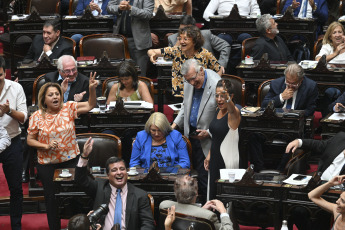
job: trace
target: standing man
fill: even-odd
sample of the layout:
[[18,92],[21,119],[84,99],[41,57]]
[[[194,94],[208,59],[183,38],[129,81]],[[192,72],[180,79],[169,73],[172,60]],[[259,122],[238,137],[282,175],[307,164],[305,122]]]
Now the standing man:
[[54,72],[46,73],[45,78],[46,82],[50,82],[59,83],[62,87],[64,94],[64,103],[68,101],[74,101],[78,102],[83,101],[88,101],[89,93],[89,78],[82,74],[77,71],[77,63],[73,56],[67,55],[59,57],[57,66],[58,70]]
[[46,54],[50,60],[57,59],[63,55],[73,55],[72,46],[64,39],[60,37],[60,24],[59,20],[49,20],[44,23],[43,28],[43,35],[36,35],[33,40],[28,52],[24,58],[25,59],[30,59],[36,61],[40,61],[43,54]]
[[85,145],[75,170],[75,179],[78,184],[86,189],[86,193],[94,200],[94,209],[98,208],[101,204],[108,204],[109,210],[105,217],[103,217],[100,223],[104,227],[103,230],[110,230],[114,224],[120,224],[120,229],[137,230],[155,230],[154,223],[151,208],[150,210],[149,200],[146,192],[127,182],[128,178],[127,169],[123,159],[116,157],[110,157],[106,162],[106,171],[109,179],[97,178],[94,180],[87,175],[89,174],[87,166],[89,155],[92,151],[93,140],[89,138]]
[[11,226],[12,230],[21,230],[22,206],[23,201],[22,180],[22,172],[23,148],[20,136],[21,132],[19,125],[19,123],[23,124],[27,118],[27,109],[25,93],[22,87],[19,83],[5,79],[5,60],[0,56],[0,125],[5,128],[11,140],[11,144],[2,152],[0,152],[0,161],[3,165],[3,169],[8,185],[10,192],[10,210]]
[[211,138],[208,130],[209,125],[216,113],[216,104],[215,95],[216,85],[220,78],[217,73],[209,69],[205,69],[194,59],[189,59],[182,65],[181,72],[185,79],[184,86],[184,99],[182,108],[172,125],[172,129],[177,127],[184,128],[184,135],[189,138],[192,145],[192,159],[193,167],[197,170],[198,174],[199,193],[202,197],[200,201],[203,204],[206,200],[206,195],[208,179],[208,174],[204,167],[204,161],[211,147]]
[[127,38],[130,55],[133,60],[138,64],[141,70],[141,76],[146,76],[147,65],[149,58],[147,54],[148,49],[152,46],[152,42],[149,21],[153,14],[154,4],[154,0],[132,0],[128,1],[122,0],[110,0],[107,9],[108,13],[117,15],[117,26],[114,33],[123,35]]

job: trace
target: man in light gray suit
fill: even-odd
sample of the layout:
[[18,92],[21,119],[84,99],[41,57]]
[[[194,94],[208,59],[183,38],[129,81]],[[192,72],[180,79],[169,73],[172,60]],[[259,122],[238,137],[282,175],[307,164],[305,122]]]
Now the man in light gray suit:
[[[226,68],[230,56],[230,52],[231,48],[228,42],[212,34],[210,30],[200,30],[202,35],[204,38],[204,43],[202,47],[213,53],[214,57],[218,55],[214,52],[217,51],[219,54],[218,62],[225,68]],[[195,19],[190,15],[184,15],[180,20],[180,29],[189,26],[195,25],[196,23]],[[172,46],[178,45],[177,41],[178,33],[177,33],[170,35],[168,38],[169,46],[174,47]]]
[[138,64],[141,69],[141,75],[146,76],[147,63],[149,59],[147,55],[147,51],[152,45],[151,34],[150,30],[149,21],[152,17],[154,6],[154,0],[110,0],[108,4],[107,9],[108,13],[117,15],[117,26],[113,33],[120,34],[126,36],[130,53],[131,58]]
[[[197,183],[195,179],[187,175],[184,175],[177,178],[174,184],[174,189],[175,195],[177,202],[167,200],[162,202],[159,207],[161,209],[166,209],[175,206],[175,211],[179,213],[207,219],[211,221],[214,225],[217,230],[233,230],[233,226],[228,214],[222,202],[218,200],[212,200],[207,202],[202,208],[195,205],[196,199],[198,195],[197,191],[198,187]],[[209,210],[217,210],[220,214],[221,223],[218,220],[216,214],[211,211]]]
[[192,161],[194,169],[196,169],[198,173],[199,193],[200,202],[206,201],[208,174],[204,167],[204,161],[211,147],[211,139],[209,131],[208,132],[209,125],[216,113],[216,104],[215,95],[216,85],[220,78],[217,73],[209,69],[205,69],[194,59],[189,59],[182,65],[181,72],[185,79],[184,86],[184,99],[182,108],[172,125],[172,129],[177,127],[184,128],[184,135],[189,138],[192,145]]

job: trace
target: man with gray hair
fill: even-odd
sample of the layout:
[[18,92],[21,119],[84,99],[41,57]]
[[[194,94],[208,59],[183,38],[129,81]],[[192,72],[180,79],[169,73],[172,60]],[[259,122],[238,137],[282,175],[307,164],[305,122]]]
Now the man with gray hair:
[[82,74],[77,71],[77,63],[73,56],[67,55],[62,55],[58,60],[57,68],[58,70],[54,72],[47,73],[45,76],[45,82],[52,82],[59,83],[62,87],[64,94],[64,102],[71,101],[77,101],[75,102],[83,101],[87,101],[89,96],[89,78]]
[[[316,107],[316,101],[318,97],[318,90],[316,82],[304,76],[304,71],[302,67],[297,64],[291,64],[284,71],[285,76],[271,81],[270,88],[262,103],[262,107],[265,108],[270,101],[274,101],[275,108],[282,108],[298,110],[304,110],[305,116],[312,116]],[[249,142],[248,153],[250,157],[250,161],[254,166],[254,170],[258,172],[264,168],[262,149],[263,144],[265,141],[265,137],[257,134],[253,134]],[[283,158],[277,169],[283,171],[289,158],[288,154],[284,154]]]
[[[174,191],[177,202],[172,201],[168,200],[161,202],[159,209],[168,209],[175,205],[175,211],[184,214],[204,218],[210,220],[214,225],[216,230],[232,230],[233,226],[228,213],[227,213],[223,203],[218,200],[211,200],[206,203],[202,208],[195,205],[198,194],[198,187],[197,183],[195,179],[187,175],[184,175],[177,178],[174,184]],[[217,210],[220,214],[221,223],[219,222],[217,217],[215,213],[210,210]]]
[[216,102],[215,95],[216,85],[220,78],[217,73],[209,69],[205,69],[194,59],[189,59],[182,65],[181,72],[184,77],[184,96],[183,105],[178,115],[172,125],[172,129],[177,127],[184,128],[184,135],[189,138],[192,145],[192,161],[194,169],[196,169],[198,173],[199,193],[201,201],[206,199],[206,195],[208,178],[208,174],[204,167],[204,161],[211,147],[211,139],[209,131],[208,132],[209,125],[216,113]]
[[283,40],[277,35],[279,34],[278,25],[270,14],[265,14],[256,20],[256,26],[260,36],[257,40],[251,52],[251,56],[252,56],[254,60],[259,60],[265,52],[268,54],[268,60],[277,61],[294,61],[294,60],[289,50]]

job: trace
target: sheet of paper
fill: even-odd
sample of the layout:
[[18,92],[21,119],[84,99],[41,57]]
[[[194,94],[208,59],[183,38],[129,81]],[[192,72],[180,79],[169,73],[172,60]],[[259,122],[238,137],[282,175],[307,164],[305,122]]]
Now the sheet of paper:
[[332,120],[345,120],[345,113],[334,113],[327,119]]
[[[153,108],[153,104],[145,101],[126,101],[125,104],[126,102],[125,108],[138,109],[143,108],[147,109],[151,109]],[[116,105],[116,101],[111,101],[109,105],[109,107],[113,107],[113,109]],[[136,105],[131,105],[131,103],[135,104]],[[140,105],[137,104],[140,103]]]
[[235,180],[241,180],[243,176],[246,171],[246,169],[220,169],[220,179],[229,180],[229,174],[230,172],[235,173]]
[[174,111],[180,111],[182,106],[183,106],[183,103],[178,103],[174,104],[169,104],[168,106]]
[[[303,175],[299,174],[292,174],[289,178],[283,181],[283,183],[295,185],[307,185],[309,181],[312,177],[312,176]],[[296,177],[300,175],[305,177],[304,178],[300,180],[294,180],[295,176]]]

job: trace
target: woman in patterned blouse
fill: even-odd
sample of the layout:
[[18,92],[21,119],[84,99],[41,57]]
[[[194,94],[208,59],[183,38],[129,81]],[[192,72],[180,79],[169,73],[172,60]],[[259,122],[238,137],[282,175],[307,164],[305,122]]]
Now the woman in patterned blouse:
[[186,60],[191,59],[195,59],[205,68],[210,69],[216,72],[221,76],[224,71],[224,69],[210,51],[203,48],[204,39],[198,27],[194,26],[187,26],[180,29],[178,33],[178,41],[174,47],[167,47],[160,49],[152,49],[148,50],[148,54],[150,58],[151,62],[155,63],[157,58],[158,57],[162,56],[166,59],[173,59],[172,72],[172,85],[173,95],[179,97],[183,96],[183,83],[184,85],[183,77],[180,71],[182,65]]
[[96,73],[91,73],[89,84],[89,98],[88,102],[77,102],[69,101],[63,104],[63,93],[61,87],[56,83],[47,83],[40,89],[38,97],[39,110],[30,117],[27,140],[28,145],[37,149],[38,163],[37,168],[39,177],[43,185],[49,228],[52,229],[61,229],[61,224],[57,214],[57,206],[55,198],[55,187],[53,179],[55,169],[60,168],[75,168],[80,151],[76,141],[75,124],[74,120],[81,114],[89,112],[96,104],[96,92],[97,82],[95,78]]

